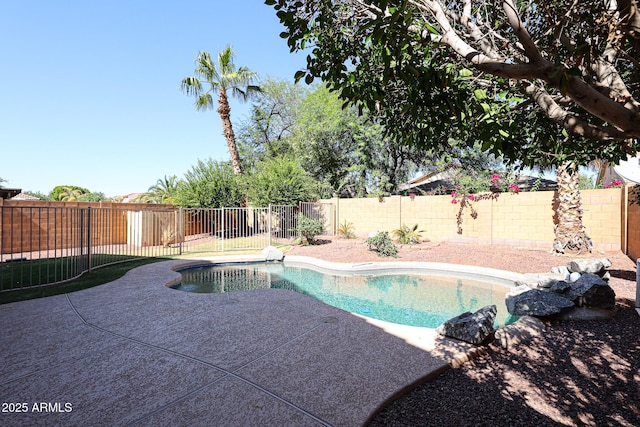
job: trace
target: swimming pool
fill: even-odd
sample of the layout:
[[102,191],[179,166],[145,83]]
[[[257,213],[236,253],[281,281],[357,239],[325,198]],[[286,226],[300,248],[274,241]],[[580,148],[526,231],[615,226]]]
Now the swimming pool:
[[245,263],[200,266],[181,270],[182,280],[171,288],[183,291],[199,293],[222,293],[269,288],[286,289],[298,292],[347,311],[368,317],[398,324],[434,328],[451,318],[467,311],[473,312],[487,305],[497,305],[496,327],[511,323],[517,319],[507,312],[504,300],[509,288],[503,284],[463,277],[427,275],[412,271],[404,273],[397,269],[369,271],[363,270],[353,273],[336,272],[279,263]]

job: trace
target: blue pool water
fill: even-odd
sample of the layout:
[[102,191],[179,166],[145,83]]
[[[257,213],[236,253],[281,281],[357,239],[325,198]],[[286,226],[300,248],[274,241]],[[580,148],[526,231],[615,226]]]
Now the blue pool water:
[[508,288],[502,285],[463,278],[428,276],[417,274],[389,274],[378,272],[367,274],[349,275],[329,274],[307,268],[288,266],[277,263],[255,263],[251,264],[232,264],[192,268],[181,270],[182,281],[171,288],[194,293],[222,293],[269,288],[288,289],[304,294],[341,309],[368,317],[399,324],[434,328],[451,318],[467,311],[473,312],[487,305],[496,305],[498,312],[495,325],[506,325],[516,320],[506,310],[504,299]]

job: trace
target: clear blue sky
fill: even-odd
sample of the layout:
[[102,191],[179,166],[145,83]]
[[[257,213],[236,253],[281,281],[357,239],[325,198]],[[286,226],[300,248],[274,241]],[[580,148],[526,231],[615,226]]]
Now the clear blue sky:
[[[238,66],[244,65],[266,77],[293,80],[294,72],[305,66],[305,56],[290,54],[285,40],[278,37],[282,29],[272,7],[265,6],[262,0],[207,1],[115,0],[100,2],[81,0],[22,0],[4,3],[0,17],[0,177],[6,180],[3,186],[47,193],[56,185],[77,185],[110,197],[145,191],[166,175],[183,176],[198,159],[229,160],[219,118],[215,111],[197,112],[193,106],[194,99],[179,91],[181,78],[193,75],[195,57],[201,49],[214,55],[228,44],[233,46]],[[232,121],[236,124],[248,115],[248,105],[232,99]]]

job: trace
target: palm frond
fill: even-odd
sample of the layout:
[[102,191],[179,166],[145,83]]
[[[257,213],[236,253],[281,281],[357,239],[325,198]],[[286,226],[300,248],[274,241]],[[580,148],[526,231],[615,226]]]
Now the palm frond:
[[197,110],[204,110],[213,109],[214,107],[214,101],[210,91],[197,97],[195,104]]
[[197,96],[201,93],[202,89],[202,85],[199,79],[195,77],[185,77],[181,82],[181,90],[188,95],[192,95]]

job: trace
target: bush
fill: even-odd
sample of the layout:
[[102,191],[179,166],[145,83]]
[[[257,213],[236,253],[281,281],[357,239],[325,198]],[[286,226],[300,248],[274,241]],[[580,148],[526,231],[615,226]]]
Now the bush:
[[388,232],[384,231],[385,232],[380,232],[374,236],[368,238],[365,242],[368,246],[370,250],[376,250],[379,256],[388,256],[397,257],[397,248],[392,241],[390,236]]
[[301,244],[306,245],[313,245],[315,242],[315,237],[323,232],[323,225],[322,221],[312,219],[300,214],[298,221],[298,227],[290,231],[300,234],[299,235],[299,240]]
[[342,237],[347,239],[351,239],[355,238],[355,228],[353,224],[354,223],[348,222],[346,220],[341,224],[339,225],[338,230],[338,234]]
[[241,206],[243,198],[241,188],[232,166],[229,162],[221,162],[208,159],[207,161],[199,160],[185,175],[185,179],[179,182],[176,190],[175,201],[177,205],[182,207],[205,208],[215,208]]
[[316,199],[316,184],[296,159],[290,156],[284,156],[275,158],[269,158],[257,163],[254,171],[244,177],[248,201],[252,207],[265,207],[270,204],[283,205],[295,205],[299,203]]
[[416,224],[411,228],[404,224],[403,224],[401,228],[393,231],[393,235],[397,238],[398,242],[402,244],[415,244],[420,243],[422,237],[420,233],[425,230],[418,230],[418,225]]

